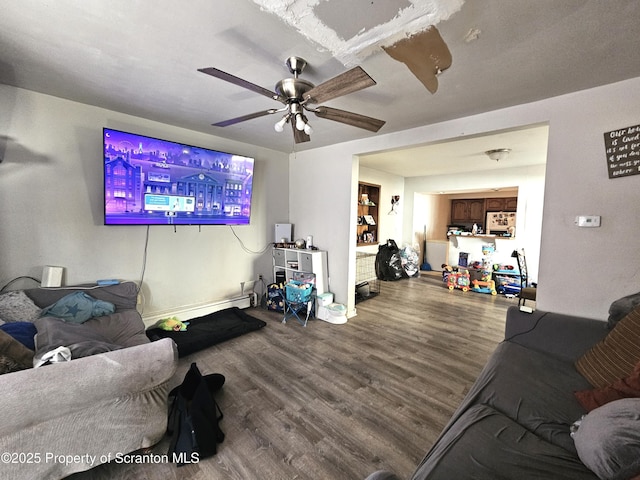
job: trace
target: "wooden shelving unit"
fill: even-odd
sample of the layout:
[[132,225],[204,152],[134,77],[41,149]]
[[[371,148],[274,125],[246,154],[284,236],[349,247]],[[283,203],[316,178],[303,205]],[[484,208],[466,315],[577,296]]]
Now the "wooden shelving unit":
[[379,244],[378,232],[379,220],[380,185],[372,184],[363,182],[359,182],[358,187],[358,207],[357,246],[364,246]]

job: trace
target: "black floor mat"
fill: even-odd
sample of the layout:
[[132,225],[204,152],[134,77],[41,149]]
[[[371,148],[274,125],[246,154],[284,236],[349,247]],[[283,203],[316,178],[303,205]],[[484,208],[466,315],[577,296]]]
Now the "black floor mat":
[[168,331],[157,328],[151,328],[146,331],[147,336],[152,342],[164,338],[171,338],[177,343],[178,354],[180,358],[211,346],[264,327],[266,323],[247,314],[236,306],[201,317],[190,320],[186,331],[182,332]]

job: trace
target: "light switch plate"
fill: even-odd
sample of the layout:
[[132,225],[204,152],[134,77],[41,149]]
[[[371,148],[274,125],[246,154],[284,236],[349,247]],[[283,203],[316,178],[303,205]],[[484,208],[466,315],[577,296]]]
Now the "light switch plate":
[[601,216],[577,216],[575,222],[578,227],[600,227],[601,220]]

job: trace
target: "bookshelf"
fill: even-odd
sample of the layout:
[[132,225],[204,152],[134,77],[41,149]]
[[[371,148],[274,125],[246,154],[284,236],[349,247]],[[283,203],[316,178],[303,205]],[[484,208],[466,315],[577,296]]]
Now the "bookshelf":
[[379,212],[380,192],[381,186],[369,183],[359,182],[358,187],[358,209],[357,216],[358,220],[357,231],[357,246],[362,246],[375,245],[379,243],[378,231],[379,225]]

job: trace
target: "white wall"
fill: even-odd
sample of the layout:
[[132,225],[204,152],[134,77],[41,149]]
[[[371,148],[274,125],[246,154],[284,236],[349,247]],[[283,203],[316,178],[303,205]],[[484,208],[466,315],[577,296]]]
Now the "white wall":
[[353,297],[350,304],[348,296],[350,282],[355,289],[355,268],[351,269],[351,265],[355,265],[355,249],[350,250],[348,246],[352,244],[355,246],[357,206],[352,199],[357,198],[357,161],[350,155],[345,153],[338,147],[329,147],[291,154],[289,172],[290,176],[289,193],[290,221],[294,226],[295,238],[304,238],[308,235],[313,235],[315,247],[327,251],[329,286],[336,302],[341,303],[352,309],[354,304]]
[[[447,226],[450,220],[451,203],[448,195],[426,194],[415,192],[413,196],[412,229],[414,241],[420,244],[421,264],[428,270],[442,271],[442,265],[448,263],[447,257],[448,243],[446,236]],[[425,247],[425,237],[427,243]]]
[[[300,192],[321,195],[328,200],[304,212],[305,218],[314,219],[315,231],[325,230],[340,240],[332,243],[328,256],[338,263],[349,261],[355,264],[355,243],[351,242],[349,232],[355,229],[356,214],[353,208],[346,209],[344,205],[354,205],[356,201],[353,185],[357,181],[352,164],[354,155],[374,152],[539,123],[549,123],[549,139],[543,212],[538,296],[537,305],[539,309],[605,319],[610,303],[621,296],[640,290],[640,216],[636,213],[640,195],[640,175],[613,179],[608,179],[603,141],[604,132],[640,123],[640,77],[615,84],[410,130],[378,135],[363,140],[297,153],[297,161],[308,169],[291,170],[291,182]],[[353,289],[347,266],[343,264],[337,267],[330,261],[333,291],[341,302]],[[602,215],[602,228],[580,229],[574,226],[574,217],[583,214]],[[324,193],[330,185],[316,180],[328,168],[332,168],[331,177],[339,179],[335,187],[344,187],[344,194],[326,197]],[[342,212],[331,223],[323,218],[327,210]],[[291,219],[294,223],[303,211],[291,208]],[[404,226],[412,225],[405,217]],[[405,201],[411,196],[405,193]]]
[[[105,278],[117,278],[137,281],[142,273],[146,226],[103,226],[102,127],[108,127],[244,155],[256,157],[251,225],[233,227],[248,249],[259,252],[273,240],[273,224],[288,218],[288,155],[277,152],[20,89],[0,84],[0,152],[5,157],[0,167],[0,285],[22,275],[40,277],[43,265],[65,266],[65,284],[75,284]],[[145,314],[229,298],[240,294],[240,281],[254,280],[260,272],[267,280],[271,278],[271,249],[262,255],[246,253],[228,226],[178,226],[176,230],[168,226],[152,226],[149,230],[147,260],[143,289]]]
[[[327,251],[330,290],[334,293],[334,300],[347,306],[347,316],[355,315],[355,274],[357,210],[357,179],[381,185],[382,206],[379,208],[380,216],[386,216],[385,198],[389,200],[388,206],[390,210],[390,196],[396,194],[402,195],[403,178],[370,169],[359,168],[357,158],[345,152],[342,146],[331,146],[318,149],[290,154],[290,221],[294,224],[295,238],[304,238],[309,234],[314,235],[314,243],[319,249]],[[401,232],[402,215],[398,214],[390,221],[386,218],[381,220],[381,238],[395,238],[400,246],[401,238],[396,238]],[[377,246],[358,250],[377,252]]]

